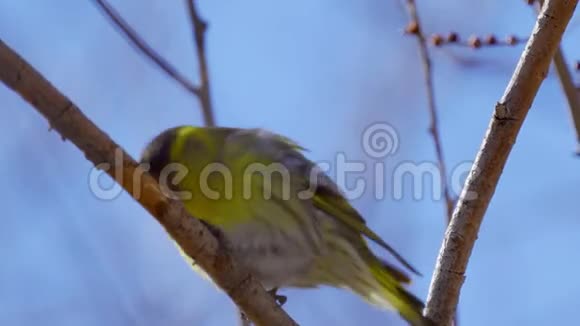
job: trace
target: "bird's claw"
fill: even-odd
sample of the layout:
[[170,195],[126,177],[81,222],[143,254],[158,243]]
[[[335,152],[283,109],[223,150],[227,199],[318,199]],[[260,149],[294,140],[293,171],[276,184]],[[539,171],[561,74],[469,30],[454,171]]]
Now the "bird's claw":
[[274,298],[274,299],[278,304],[279,306],[283,306],[287,301],[287,296],[277,294],[278,288],[275,288],[267,292]]

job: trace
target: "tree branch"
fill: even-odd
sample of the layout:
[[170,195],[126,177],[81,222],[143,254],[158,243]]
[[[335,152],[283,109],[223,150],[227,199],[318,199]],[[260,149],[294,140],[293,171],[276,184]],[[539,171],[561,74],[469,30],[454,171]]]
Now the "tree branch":
[[[572,121],[576,132],[576,153],[580,155],[580,94],[577,90],[563,53],[562,47],[558,45],[553,61],[556,72],[568,104]],[[539,0],[538,3],[537,10],[539,12],[544,3],[544,0]]]
[[558,47],[553,60],[556,72],[568,103],[571,117],[576,133],[576,140],[577,144],[576,153],[580,155],[580,94],[574,84],[572,76],[567,64],[561,47]]
[[[567,101],[568,99],[568,107],[570,110],[570,117],[572,118],[572,122],[576,131],[576,153],[580,154],[580,95],[572,78],[572,74],[568,68],[564,55],[564,51],[562,51],[562,46],[558,46],[554,55],[554,66],[559,79]],[[538,0],[539,7],[538,12],[544,4],[544,0]]]
[[191,22],[195,45],[200,76],[199,97],[207,127],[208,126],[214,126],[215,124],[210,93],[209,75],[208,70],[205,46],[205,34],[207,27],[207,23],[200,18],[196,8],[195,0],[186,0]]
[[[105,170],[150,213],[154,216],[157,220],[188,255],[192,257],[252,320],[258,325],[297,325],[275,302],[271,295],[266,292],[255,278],[233,261],[224,244],[224,239],[218,239],[198,220],[189,216],[180,202],[170,200],[163,195],[156,181],[126,153],[80,111],[78,107],[49,83],[45,78],[0,40],[0,79],[10,88],[19,94],[47,119],[51,127],[58,131],[63,138],[71,141],[83,152],[86,158],[96,165],[106,162],[111,168]],[[119,169],[123,170],[120,176],[113,172]]]
[[426,316],[441,326],[450,325],[458,302],[460,290],[465,278],[465,271],[483,218],[517,135],[541,84],[548,72],[550,62],[560,42],[563,33],[579,0],[548,0],[543,7],[530,38],[501,100],[496,104],[491,121],[450,222],[438,257],[430,288],[425,311]]
[[440,134],[438,123],[438,115],[436,105],[431,60],[429,55],[427,39],[423,33],[417,11],[417,8],[414,0],[406,0],[407,7],[411,21],[407,27],[405,32],[415,35],[418,41],[421,59],[423,67],[425,84],[427,95],[428,106],[430,117],[430,124],[429,131],[433,140],[438,164],[440,172],[441,183],[443,187],[443,192],[445,200],[447,223],[450,219],[453,211],[454,201],[449,190],[447,178],[447,171],[443,154],[442,144]]
[[171,78],[174,80],[186,90],[195,96],[200,100],[205,125],[210,126],[215,125],[211,104],[209,106],[204,102],[209,100],[208,96],[204,95],[205,91],[202,76],[202,84],[200,87],[196,86],[159,54],[136,32],[106,0],[94,0],[96,5],[125,36],[132,45],[154,63]]

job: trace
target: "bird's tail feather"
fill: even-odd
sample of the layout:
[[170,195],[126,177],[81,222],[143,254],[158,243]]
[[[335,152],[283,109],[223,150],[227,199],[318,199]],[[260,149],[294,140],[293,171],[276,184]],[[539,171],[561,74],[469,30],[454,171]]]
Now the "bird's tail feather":
[[409,283],[409,279],[405,277],[405,274],[391,265],[385,263],[376,258],[369,265],[371,273],[376,281],[377,288],[373,289],[370,293],[366,295],[370,302],[383,308],[395,309],[399,314],[413,326],[433,326],[434,324],[422,314],[424,306],[423,302],[403,287],[405,283]]

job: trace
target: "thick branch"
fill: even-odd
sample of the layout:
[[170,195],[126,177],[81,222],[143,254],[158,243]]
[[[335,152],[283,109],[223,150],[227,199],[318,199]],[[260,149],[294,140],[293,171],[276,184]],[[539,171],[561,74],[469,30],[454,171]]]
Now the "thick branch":
[[202,76],[202,84],[199,88],[191,82],[166,60],[151,47],[121,16],[106,0],[94,0],[96,4],[111,21],[125,36],[133,46],[158,66],[163,71],[186,90],[198,98],[201,103],[205,125],[210,126],[215,125],[211,104],[208,106],[205,101],[210,100],[205,94],[203,80]]
[[[218,239],[198,220],[189,216],[180,203],[163,196],[156,181],[139,167],[136,162],[83,114],[77,106],[55,88],[31,66],[21,58],[0,40],[0,79],[10,88],[19,94],[47,119],[51,127],[59,132],[63,138],[71,141],[84,153],[85,157],[96,165],[106,163],[113,167],[105,171],[110,175],[148,211],[153,215],[187,254],[192,257],[252,320],[258,325],[297,325],[277,304],[273,299],[250,274],[233,261],[222,242]],[[115,175],[116,166],[123,170],[121,175]]]
[[494,192],[507,159],[518,133],[538,90],[548,71],[550,62],[560,42],[563,33],[579,0],[547,0],[542,10],[530,38],[502,98],[497,104],[485,136],[450,222],[439,254],[430,288],[425,311],[426,316],[442,326],[450,325],[457,305],[461,286],[464,282],[466,268],[484,215]]
[[215,122],[213,114],[212,103],[211,98],[208,68],[206,55],[205,40],[205,34],[207,27],[207,23],[201,19],[197,11],[195,0],[186,0],[192,26],[200,76],[199,96],[205,120],[207,126],[214,126]]
[[440,175],[446,207],[446,212],[447,222],[451,218],[454,202],[449,190],[447,178],[447,171],[444,158],[438,122],[438,115],[436,105],[431,60],[429,54],[427,40],[422,30],[420,21],[418,15],[416,5],[414,0],[406,0],[408,10],[411,21],[406,32],[416,35],[418,42],[420,55],[423,67],[425,84],[427,95],[428,106],[430,117],[430,124],[429,131],[433,139],[438,166],[440,171]]

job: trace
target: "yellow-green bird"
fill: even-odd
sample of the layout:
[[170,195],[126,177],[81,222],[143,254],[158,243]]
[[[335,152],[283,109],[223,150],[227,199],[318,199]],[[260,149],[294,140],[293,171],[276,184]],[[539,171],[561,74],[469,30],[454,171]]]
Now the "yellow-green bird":
[[431,325],[422,315],[423,303],[403,287],[411,281],[407,274],[374,254],[368,247],[366,239],[373,241],[389,252],[406,268],[418,275],[417,271],[366,225],[365,220],[347,201],[335,183],[302,154],[303,148],[285,137],[259,129],[181,126],[163,131],[143,151],[141,162],[150,164],[150,173],[159,180],[160,186],[182,200],[189,213],[222,232],[230,244],[235,259],[251,272],[268,289],[291,287],[309,288],[324,285],[349,289],[374,305],[395,310],[412,325],[420,326]]

